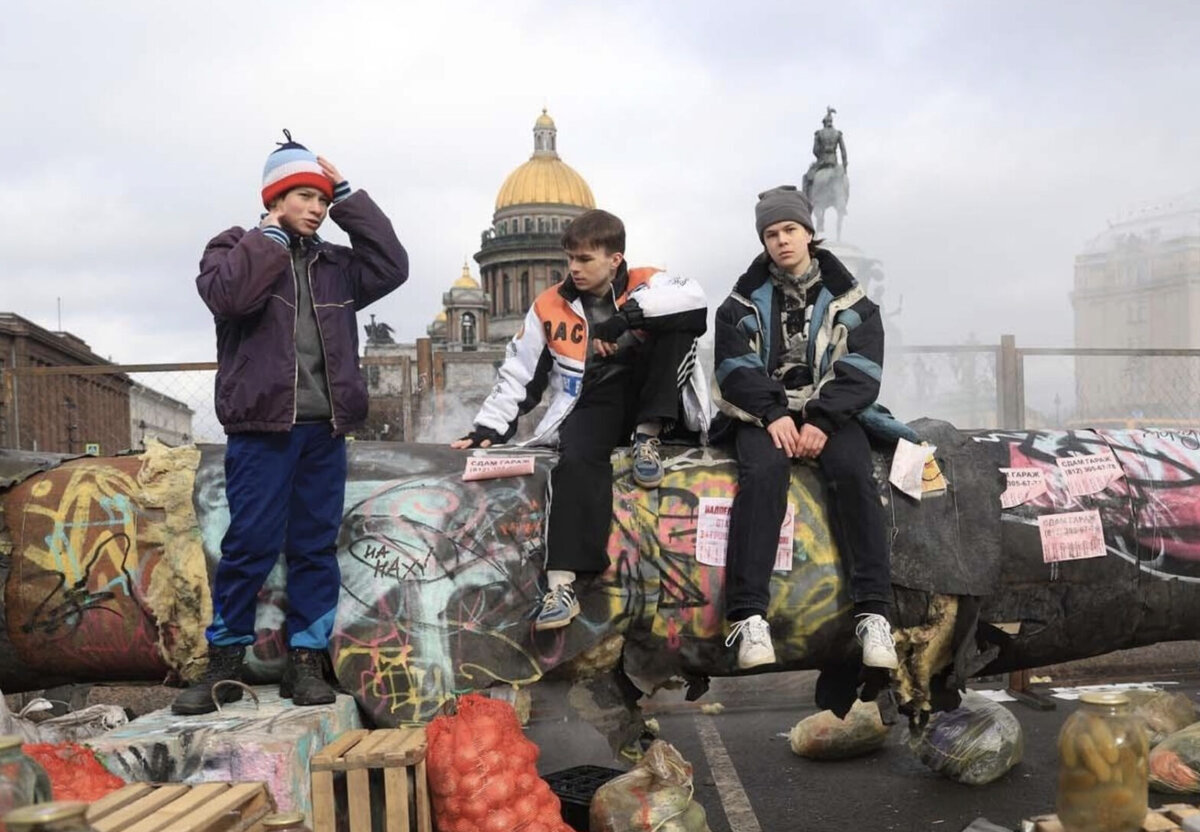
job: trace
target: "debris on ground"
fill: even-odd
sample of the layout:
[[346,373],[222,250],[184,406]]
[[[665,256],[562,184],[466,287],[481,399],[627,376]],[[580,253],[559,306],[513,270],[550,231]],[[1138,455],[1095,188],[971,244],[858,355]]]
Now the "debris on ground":
[[792,751],[801,757],[820,760],[849,758],[869,753],[883,747],[890,729],[883,724],[878,706],[873,702],[856,701],[844,720],[839,718],[831,711],[826,710],[803,719],[794,726],[788,736]]
[[662,740],[656,740],[649,748],[641,761],[630,771],[608,782],[597,790],[591,804],[589,828],[594,832],[710,832],[704,807],[694,800],[693,768],[674,747]]
[[980,785],[992,782],[1005,774],[1020,761],[1023,755],[1023,733],[1019,722],[1007,708],[969,692],[958,709],[934,714],[927,726],[913,733],[908,744],[918,758],[930,768],[960,783]]

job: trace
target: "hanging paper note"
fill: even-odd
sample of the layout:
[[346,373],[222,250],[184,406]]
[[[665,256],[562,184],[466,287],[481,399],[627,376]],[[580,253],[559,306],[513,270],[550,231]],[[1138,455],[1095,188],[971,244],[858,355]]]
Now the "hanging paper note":
[[535,468],[534,458],[530,456],[473,456],[467,459],[462,478],[463,481],[472,481],[528,475],[533,475]]
[[922,494],[938,494],[943,492],[948,488],[948,484],[932,451],[930,451],[925,461],[922,473]]
[[1068,492],[1077,497],[1098,493],[1106,489],[1110,484],[1123,476],[1123,472],[1117,460],[1109,453],[1058,458],[1057,463],[1066,481]]
[[1006,489],[1001,495],[1001,504],[1003,509],[1009,509],[1030,501],[1046,493],[1048,489],[1044,470],[1039,468],[1001,468],[1000,471],[1006,475]]
[[898,490],[917,500],[921,500],[923,478],[927,457],[936,452],[936,446],[924,444],[918,445],[902,438],[898,442],[893,457],[889,480]]
[[[729,520],[733,499],[722,497],[703,497],[699,500],[696,535],[696,559],[702,565],[725,567],[729,532]],[[792,560],[792,546],[794,534],[794,510],[789,502],[781,529],[774,567],[775,571],[790,571]]]
[[1106,554],[1102,525],[1099,510],[1093,509],[1086,511],[1044,515],[1038,517],[1038,522],[1043,551],[1043,559],[1046,563],[1102,557]]

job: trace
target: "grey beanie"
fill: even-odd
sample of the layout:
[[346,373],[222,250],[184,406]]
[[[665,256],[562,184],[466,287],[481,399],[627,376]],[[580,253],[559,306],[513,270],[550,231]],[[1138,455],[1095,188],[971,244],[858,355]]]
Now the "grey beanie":
[[755,208],[756,229],[761,242],[766,228],[773,224],[789,220],[797,222],[806,228],[811,234],[815,234],[811,213],[811,205],[807,197],[793,185],[781,185],[758,194],[759,200]]

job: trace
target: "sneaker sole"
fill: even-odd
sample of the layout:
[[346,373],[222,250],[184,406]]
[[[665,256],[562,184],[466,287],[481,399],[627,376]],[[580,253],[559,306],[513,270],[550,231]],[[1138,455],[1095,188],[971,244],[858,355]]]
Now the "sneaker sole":
[[574,618],[578,616],[580,612],[580,608],[577,603],[573,608],[569,617],[560,620],[544,622],[540,621],[536,621],[534,627],[536,631],[542,631],[558,629],[568,626]]
[[773,664],[777,663],[777,659],[773,652],[770,657],[765,659],[743,664],[741,660],[738,661],[738,667],[743,670],[761,666]]
[[888,659],[881,663],[875,663],[869,662],[864,658],[862,666],[880,669],[893,670],[897,670],[899,665],[898,659]]
[[639,479],[635,476],[634,478],[635,484],[644,489],[649,489],[647,490],[658,488],[661,484],[663,477],[661,476],[653,480],[643,480]]

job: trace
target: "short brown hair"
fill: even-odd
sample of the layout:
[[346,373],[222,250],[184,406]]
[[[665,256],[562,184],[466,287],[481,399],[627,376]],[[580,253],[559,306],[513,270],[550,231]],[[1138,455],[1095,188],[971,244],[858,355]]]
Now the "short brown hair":
[[601,248],[608,254],[620,253],[624,254],[626,242],[625,228],[623,222],[616,216],[604,210],[594,209],[582,214],[571,222],[562,235],[561,244],[564,249]]

